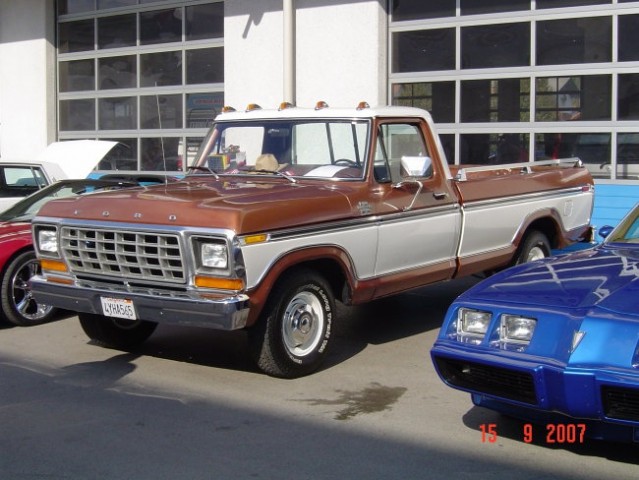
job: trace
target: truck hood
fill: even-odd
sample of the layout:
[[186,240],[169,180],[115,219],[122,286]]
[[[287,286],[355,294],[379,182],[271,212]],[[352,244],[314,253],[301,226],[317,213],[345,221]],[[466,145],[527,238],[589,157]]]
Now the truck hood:
[[348,197],[355,187],[343,184],[292,183],[284,179],[248,180],[244,178],[223,178],[215,180],[188,179],[173,183],[53,200],[43,206],[37,216],[58,217],[89,220],[121,222],[133,224],[182,226],[206,228],[229,228],[240,234],[267,231],[340,219],[353,216],[353,207]]
[[639,245],[637,246],[620,248],[601,246],[595,248],[530,263],[504,271],[475,286],[460,297],[466,301],[481,300],[492,303],[520,304],[530,308],[537,306],[548,308],[588,308],[597,307],[621,313],[639,312]]

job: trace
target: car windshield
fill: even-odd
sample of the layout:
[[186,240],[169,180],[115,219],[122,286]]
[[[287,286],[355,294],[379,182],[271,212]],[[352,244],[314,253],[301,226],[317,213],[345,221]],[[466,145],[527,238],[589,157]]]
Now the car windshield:
[[87,179],[79,181],[62,181],[46,187],[23,199],[11,207],[0,214],[0,221],[31,221],[44,203],[56,198],[62,198],[97,191],[104,191],[105,189],[122,188],[128,186],[134,186],[134,183],[126,183],[115,181],[91,180]]
[[639,205],[637,205],[621,222],[611,233],[606,240],[607,243],[639,243]]
[[232,175],[261,173],[279,174],[291,177],[346,179],[362,179],[365,171],[366,148],[370,127],[370,121],[352,120],[297,120],[267,120],[246,122],[219,122],[214,125],[202,144],[195,161],[191,168],[191,173],[211,173]]

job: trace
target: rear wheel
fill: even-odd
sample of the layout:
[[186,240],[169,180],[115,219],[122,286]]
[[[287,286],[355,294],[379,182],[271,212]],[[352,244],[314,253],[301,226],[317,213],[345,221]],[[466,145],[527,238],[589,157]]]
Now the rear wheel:
[[545,235],[538,231],[531,231],[525,238],[521,246],[515,262],[515,264],[521,264],[542,259],[550,256],[551,248],[550,243]]
[[49,321],[57,311],[51,306],[37,302],[33,297],[29,282],[30,278],[39,272],[39,264],[33,251],[29,250],[22,253],[15,257],[9,264],[2,279],[1,288],[2,310],[7,319],[13,324],[21,326],[28,326],[37,325]]
[[304,269],[295,271],[281,279],[273,290],[261,318],[256,325],[249,330],[249,338],[252,354],[259,368],[269,375],[286,378],[293,378],[308,374],[317,369],[325,357],[331,334],[331,328],[335,307],[335,301],[331,290],[324,278],[313,271]]
[[88,313],[78,313],[80,324],[83,330],[90,339],[102,345],[116,348],[125,349],[137,346],[147,340],[156,329],[157,323],[141,320],[134,321]]

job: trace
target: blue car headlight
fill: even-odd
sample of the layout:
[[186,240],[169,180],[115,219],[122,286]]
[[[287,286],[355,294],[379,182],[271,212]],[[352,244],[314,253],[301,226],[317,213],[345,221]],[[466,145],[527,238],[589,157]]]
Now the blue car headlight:
[[500,318],[500,342],[507,345],[510,344],[521,346],[527,346],[532,339],[537,322],[537,319],[511,314],[503,314]]
[[485,336],[492,320],[492,313],[490,312],[466,308],[460,308],[458,312],[457,323],[457,339],[464,342],[477,344],[481,342]]

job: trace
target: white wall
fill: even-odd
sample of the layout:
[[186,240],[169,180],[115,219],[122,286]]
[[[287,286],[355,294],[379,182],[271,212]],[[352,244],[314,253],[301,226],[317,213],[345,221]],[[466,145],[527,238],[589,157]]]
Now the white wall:
[[371,106],[386,104],[386,63],[386,17],[379,1],[360,0],[347,2],[342,0],[297,0],[296,22],[297,36],[296,58],[297,64],[297,105],[315,105],[316,101],[323,100],[333,107],[354,107],[361,101],[367,101]]
[[225,68],[225,104],[240,110],[250,103],[256,103],[265,108],[276,108],[282,100],[283,90],[283,23],[282,0],[231,0],[225,2],[224,44]]
[[[387,104],[386,77],[387,51],[386,16],[382,6],[383,0],[295,0],[296,36],[295,52],[296,68],[296,105],[313,107],[320,99],[335,107],[354,107],[362,99],[373,105]],[[225,9],[225,103],[239,109],[250,103],[258,103],[264,108],[276,108],[284,99],[284,25],[282,0],[226,0]]]
[[50,143],[55,140],[55,52],[53,44],[55,23],[53,10],[55,2],[48,0],[21,0],[20,2],[11,0],[0,0],[0,157],[5,158],[26,158],[36,155]]

